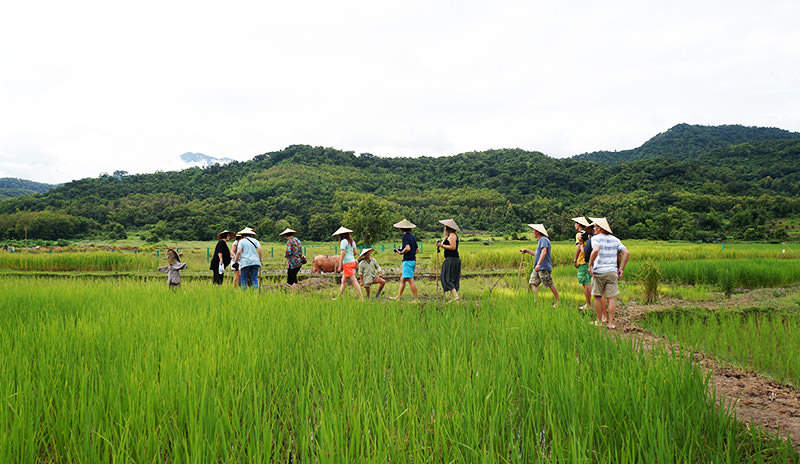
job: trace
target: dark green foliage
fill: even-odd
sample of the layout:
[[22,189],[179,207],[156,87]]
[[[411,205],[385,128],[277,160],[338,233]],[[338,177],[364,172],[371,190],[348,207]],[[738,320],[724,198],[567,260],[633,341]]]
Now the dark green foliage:
[[0,200],[34,193],[43,193],[55,187],[54,185],[35,182],[27,180],[15,178],[0,178]]
[[613,163],[665,157],[680,159],[693,158],[713,150],[747,142],[760,142],[774,140],[795,140],[800,139],[800,133],[792,132],[775,128],[749,127],[738,125],[706,126],[683,124],[678,124],[667,131],[655,136],[641,146],[635,149],[615,152],[602,151],[577,155],[575,159],[582,159]]
[[[239,230],[246,226],[255,227],[261,237],[278,232],[288,225],[304,240],[330,240],[330,233],[347,221],[361,235],[359,242],[379,240],[382,231],[359,223],[363,214],[352,214],[370,198],[386,209],[390,220],[408,217],[424,231],[439,230],[438,220],[451,217],[467,230],[486,230],[507,236],[526,231],[525,223],[544,222],[554,239],[568,239],[573,233],[570,216],[608,216],[616,235],[622,238],[671,239],[711,241],[727,239],[766,240],[774,241],[790,239],[786,228],[771,225],[800,214],[800,140],[786,130],[733,127],[707,128],[681,125],[639,147],[654,157],[671,150],[676,156],[608,164],[579,159],[556,159],[518,149],[490,150],[440,158],[386,158],[326,148],[297,145],[255,157],[250,161],[152,174],[104,176],[73,181],[42,194],[26,195],[0,201],[0,240],[19,236],[20,224],[34,223],[40,214],[44,223],[60,217],[65,227],[28,229],[49,237],[67,238],[93,234],[115,222],[125,230],[144,230],[146,240],[212,240],[221,229]],[[725,142],[749,141],[716,149]],[[791,140],[770,140],[783,135]],[[383,224],[383,219],[363,218]]]

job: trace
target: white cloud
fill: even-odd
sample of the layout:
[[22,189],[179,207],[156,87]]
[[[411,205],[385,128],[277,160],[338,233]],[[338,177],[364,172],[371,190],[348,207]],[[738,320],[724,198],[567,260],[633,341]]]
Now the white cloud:
[[443,155],[489,148],[517,147],[562,156],[603,149],[630,149],[677,123],[721,124],[736,123],[800,130],[800,86],[797,61],[800,34],[794,23],[800,4],[788,1],[621,2],[455,1],[368,2],[162,2],[146,1],[128,5],[97,1],[63,2],[48,1],[16,2],[6,6],[0,22],[0,56],[5,70],[0,77],[0,173],[54,183],[116,170],[144,172],[181,168],[180,154],[189,151],[239,159],[301,143],[390,156]]

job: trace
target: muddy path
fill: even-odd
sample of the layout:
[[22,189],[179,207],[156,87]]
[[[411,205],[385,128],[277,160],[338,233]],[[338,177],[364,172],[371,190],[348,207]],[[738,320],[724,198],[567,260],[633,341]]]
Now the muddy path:
[[[737,419],[747,424],[755,424],[770,432],[783,437],[789,436],[794,448],[800,453],[800,390],[781,383],[750,370],[724,364],[704,353],[682,348],[679,344],[654,334],[638,326],[637,322],[648,313],[679,306],[703,307],[709,309],[722,309],[727,307],[744,306],[769,298],[768,294],[773,289],[762,289],[742,293],[722,302],[702,303],[675,301],[666,301],[652,305],[624,305],[618,309],[616,318],[617,332],[638,341],[643,349],[650,349],[657,345],[665,346],[685,352],[689,352],[693,358],[711,377],[709,388],[717,399],[718,404],[724,401],[726,405],[734,401]],[[800,292],[800,286],[790,290],[795,293]]]

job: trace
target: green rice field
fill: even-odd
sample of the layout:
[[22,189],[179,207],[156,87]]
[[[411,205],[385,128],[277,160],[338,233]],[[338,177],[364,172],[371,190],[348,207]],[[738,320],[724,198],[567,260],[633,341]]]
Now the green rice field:
[[[534,248],[536,243],[498,241],[491,245],[465,241],[461,249],[464,272],[460,302],[446,304],[432,278],[436,273],[435,247],[425,244],[418,260],[420,303],[412,303],[408,287],[400,304],[384,298],[397,292],[398,282],[390,280],[381,300],[357,301],[351,288],[337,301],[329,300],[338,290],[331,274],[293,296],[281,290],[282,244],[265,244],[265,271],[260,292],[233,290],[230,273],[223,288],[211,287],[205,243],[176,244],[190,266],[183,284],[174,292],[154,269],[165,262],[162,250],[0,252],[0,399],[0,463],[135,462],[521,462],[800,462],[787,437],[772,435],[736,420],[731,397],[720,402],[708,387],[709,377],[686,355],[677,355],[664,346],[643,350],[634,339],[590,325],[591,314],[576,311],[584,298],[571,263],[574,244],[554,242],[554,279],[563,303],[555,309],[548,289],[531,294],[526,283],[533,257],[527,256],[520,270],[520,248]],[[700,304],[727,301],[723,289],[772,289],[756,305],[715,310],[692,307],[655,306],[638,321],[642,327],[725,362],[762,373],[797,388],[800,344],[799,256],[782,253],[781,245],[699,245],[626,241],[632,256],[619,300],[623,306],[640,298],[637,269],[646,258],[662,269],[661,297]],[[396,276],[399,260],[388,244],[374,254],[390,277]],[[307,255],[333,253],[331,244],[308,244]]]
[[449,305],[434,303],[387,305],[381,302],[329,301],[310,294],[292,298],[280,293],[233,292],[196,283],[173,292],[164,286],[136,281],[85,281],[5,279],[0,284],[0,346],[0,395],[6,404],[0,410],[0,461],[5,462],[406,462],[532,462],[543,461],[644,462],[797,461],[789,445],[738,423],[727,410],[716,409],[706,389],[706,378],[689,360],[663,351],[648,354],[588,324],[575,312],[504,298]]

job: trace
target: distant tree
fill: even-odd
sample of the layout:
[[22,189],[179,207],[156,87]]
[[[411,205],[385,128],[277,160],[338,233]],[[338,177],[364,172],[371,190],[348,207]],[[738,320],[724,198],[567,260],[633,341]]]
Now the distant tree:
[[391,218],[385,201],[379,200],[373,195],[368,195],[359,201],[344,214],[343,222],[350,228],[355,231],[355,237],[358,242],[363,245],[371,245],[378,241],[389,237],[391,230]]

